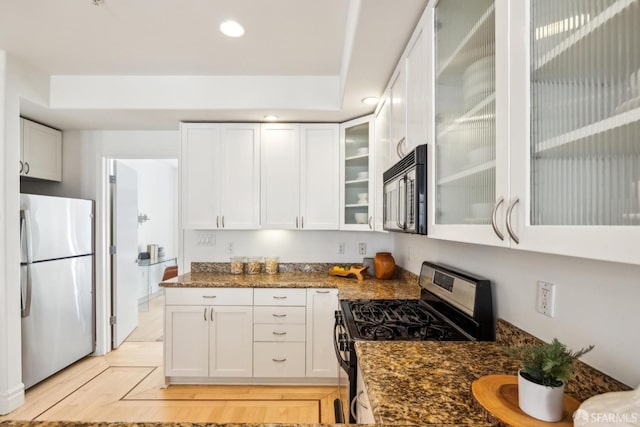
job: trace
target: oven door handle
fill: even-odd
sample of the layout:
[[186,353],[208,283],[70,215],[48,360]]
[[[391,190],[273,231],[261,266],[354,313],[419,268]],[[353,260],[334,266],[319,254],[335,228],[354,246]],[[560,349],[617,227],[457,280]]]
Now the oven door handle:
[[338,359],[338,361],[340,365],[347,373],[350,371],[350,367],[348,361],[347,361],[342,357],[341,352],[339,349],[337,339],[337,332],[338,328],[340,325],[336,322],[334,325],[334,338],[333,340],[335,352]]

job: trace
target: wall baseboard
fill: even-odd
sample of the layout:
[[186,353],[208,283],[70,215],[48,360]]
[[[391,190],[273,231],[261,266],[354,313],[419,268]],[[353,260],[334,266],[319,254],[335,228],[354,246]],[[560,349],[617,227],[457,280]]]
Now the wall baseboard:
[[25,392],[23,383],[18,383],[20,384],[6,391],[0,391],[0,415],[5,415],[11,412],[19,407],[24,403],[25,399]]

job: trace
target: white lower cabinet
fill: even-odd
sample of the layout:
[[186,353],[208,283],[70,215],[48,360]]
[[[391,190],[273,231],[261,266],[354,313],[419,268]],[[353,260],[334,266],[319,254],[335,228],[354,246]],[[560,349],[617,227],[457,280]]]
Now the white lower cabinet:
[[357,423],[360,424],[375,424],[375,420],[364,382],[362,378],[362,374],[359,365],[357,371],[357,390],[356,395],[351,403],[351,412],[355,410]]
[[209,346],[209,376],[218,377],[251,377],[253,373],[252,366],[252,347],[251,330],[253,322],[253,311],[251,306],[213,306],[210,313]]
[[198,289],[194,288],[184,289],[171,288],[166,290],[165,301],[165,377],[251,377],[253,372],[252,359],[253,296],[252,289]]
[[302,342],[254,342],[254,376],[269,378],[275,377],[298,378],[305,376],[305,344],[303,340]]
[[337,378],[339,371],[338,364],[333,346],[333,340],[335,312],[338,308],[338,289],[308,289],[306,308],[307,313],[306,370],[307,377],[320,377]]
[[167,288],[165,295],[165,373],[167,382],[198,383],[307,383],[322,384],[337,383],[339,371],[333,347],[333,332],[334,312],[338,306],[338,289],[242,288]]

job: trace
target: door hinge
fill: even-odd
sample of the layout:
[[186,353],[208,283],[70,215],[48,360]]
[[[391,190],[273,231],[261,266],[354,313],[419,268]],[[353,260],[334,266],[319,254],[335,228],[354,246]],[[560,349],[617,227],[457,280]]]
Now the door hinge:
[[109,175],[109,183],[112,184],[116,184],[116,175]]
[[111,325],[115,325],[117,322],[117,317],[115,316],[110,316],[109,319],[109,324]]
[[115,255],[116,253],[116,246],[111,245],[110,247],[109,245],[109,255]]

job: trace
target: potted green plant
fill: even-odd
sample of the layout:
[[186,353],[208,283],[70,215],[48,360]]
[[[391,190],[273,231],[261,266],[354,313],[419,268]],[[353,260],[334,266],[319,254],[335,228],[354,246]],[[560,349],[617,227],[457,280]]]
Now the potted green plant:
[[564,384],[574,376],[574,360],[580,357],[593,349],[593,345],[584,348],[574,353],[554,337],[553,342],[540,345],[521,347],[510,347],[504,349],[509,355],[522,361],[523,367],[518,372],[518,388],[519,406],[524,412],[533,417],[544,421],[553,422],[559,421],[562,417],[564,393]]

